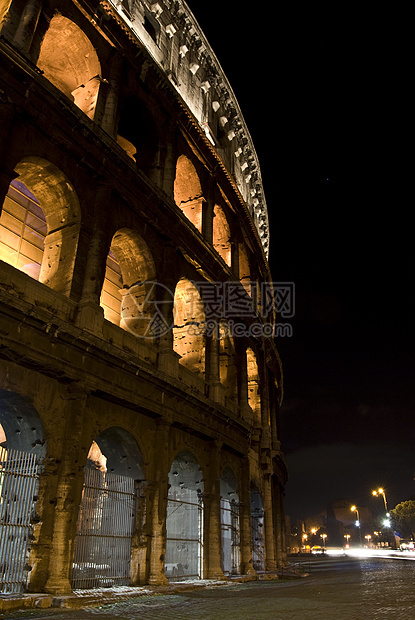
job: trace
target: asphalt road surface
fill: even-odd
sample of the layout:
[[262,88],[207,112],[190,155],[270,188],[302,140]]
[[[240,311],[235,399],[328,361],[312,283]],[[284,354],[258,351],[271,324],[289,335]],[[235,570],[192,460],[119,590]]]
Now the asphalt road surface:
[[132,598],[110,605],[73,611],[54,609],[22,612],[5,615],[5,619],[29,618],[33,620],[96,620],[100,618],[107,620],[179,620],[186,619],[209,620],[390,620],[415,620],[415,562],[408,559],[365,558],[344,557],[334,558],[327,557],[315,559],[304,567],[311,570],[308,576],[297,579],[216,585],[200,589],[165,595],[146,595]]

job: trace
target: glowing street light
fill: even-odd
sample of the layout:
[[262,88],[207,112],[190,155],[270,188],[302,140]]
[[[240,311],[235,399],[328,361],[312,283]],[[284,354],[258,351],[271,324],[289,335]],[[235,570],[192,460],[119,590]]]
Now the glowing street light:
[[360,545],[362,545],[361,534],[360,523],[359,512],[355,504],[351,506],[351,511],[356,513],[356,519],[355,524],[359,529],[359,535]]
[[319,536],[323,539],[323,545],[324,551],[326,547],[325,546],[325,541],[327,537],[327,534],[323,534]]
[[390,515],[388,509],[386,497],[385,492],[383,488],[380,488],[377,490],[372,491],[372,495],[376,497],[381,496],[383,497],[385,507],[386,517],[389,517]]

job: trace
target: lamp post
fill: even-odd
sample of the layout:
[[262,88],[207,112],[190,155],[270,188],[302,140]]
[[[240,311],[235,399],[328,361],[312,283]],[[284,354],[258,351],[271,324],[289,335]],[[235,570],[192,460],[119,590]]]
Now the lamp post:
[[355,524],[359,529],[359,536],[360,546],[362,543],[361,536],[360,523],[359,512],[355,504],[351,506],[351,511],[356,513],[356,519]]
[[323,539],[323,547],[324,551],[326,550],[325,541],[327,537],[327,534],[323,534],[319,536]]
[[381,496],[383,497],[385,508],[386,517],[389,518],[390,514],[389,514],[386,496],[385,492],[383,488],[380,488],[377,490],[372,491],[372,495],[376,497]]

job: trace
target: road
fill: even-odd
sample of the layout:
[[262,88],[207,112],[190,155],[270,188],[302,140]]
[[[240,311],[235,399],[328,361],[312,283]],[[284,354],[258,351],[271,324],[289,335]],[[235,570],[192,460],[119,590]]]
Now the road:
[[307,567],[311,569],[308,576],[297,579],[213,585],[205,588],[164,595],[147,595],[136,597],[111,605],[74,611],[57,609],[21,612],[8,615],[6,619],[57,620],[153,620],[331,620],[377,620],[393,618],[397,620],[415,620],[415,591],[413,587],[415,576],[415,562],[389,558],[341,557],[312,558]]

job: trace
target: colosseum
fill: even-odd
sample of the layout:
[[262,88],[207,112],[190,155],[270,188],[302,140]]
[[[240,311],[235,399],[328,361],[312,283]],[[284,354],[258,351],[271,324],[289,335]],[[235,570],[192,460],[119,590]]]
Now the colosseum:
[[269,224],[258,158],[234,92],[195,17],[184,0],[1,0],[0,7],[0,424],[0,592],[34,592],[64,595],[76,590],[144,584],[160,585],[182,580],[221,580],[276,571],[286,560],[283,500],[287,474],[277,423],[283,394],[281,361],[275,343],[276,308],[275,289],[268,262]]

